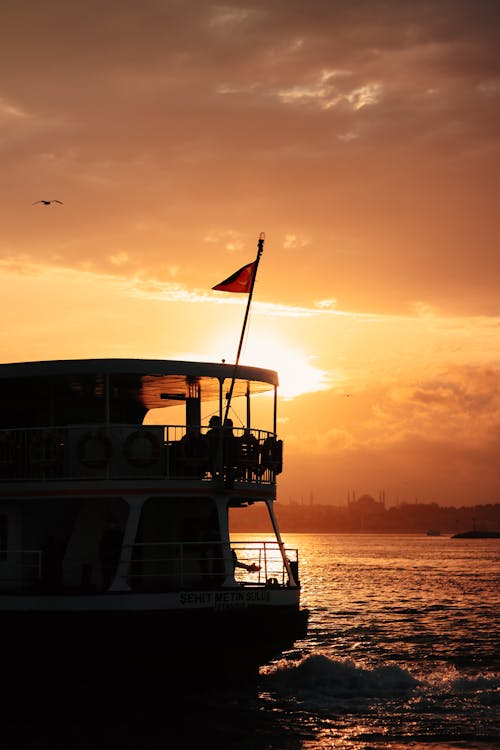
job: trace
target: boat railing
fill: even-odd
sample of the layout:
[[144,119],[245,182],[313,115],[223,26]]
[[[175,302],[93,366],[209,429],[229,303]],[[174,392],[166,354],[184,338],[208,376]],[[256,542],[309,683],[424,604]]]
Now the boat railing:
[[[23,593],[102,593],[110,591],[162,592],[215,589],[238,585],[243,587],[270,588],[298,585],[298,553],[296,549],[285,549],[285,561],[276,542],[266,541],[239,542],[230,544],[214,541],[184,541],[163,543],[149,542],[124,546],[120,555],[113,561],[99,559],[91,556],[56,558],[45,550],[9,550],[7,556],[0,560],[0,592]],[[234,567],[232,549],[236,552],[238,562],[251,568]]]
[[[275,541],[238,540],[231,545],[239,563],[255,565],[259,568],[258,582],[266,585],[285,586],[290,577],[279,544]],[[298,550],[294,548],[285,548],[285,558],[295,583],[298,583]],[[247,574],[240,572],[245,568],[235,567],[235,579],[239,581]]]
[[[193,587],[197,585],[203,588],[211,588],[223,585],[228,582],[228,565],[234,581],[244,586],[278,586],[293,585],[280,549],[277,542],[265,541],[236,542],[230,546],[222,542],[212,541],[204,542],[196,541],[177,543],[137,543],[132,546],[132,559],[128,567],[127,580],[131,588],[156,588],[167,582],[175,588]],[[298,553],[296,549],[286,549],[285,553],[290,569],[291,564],[293,583],[297,583],[293,571],[298,569]],[[234,566],[234,558],[240,565]]]
[[0,481],[31,480],[49,481],[75,479],[125,479],[142,478],[206,480],[223,478],[227,482],[273,484],[282,469],[282,443],[273,432],[257,429],[235,428],[230,432],[221,427],[215,432],[206,426],[164,425],[81,424],[68,426],[23,429],[19,428],[0,431]]

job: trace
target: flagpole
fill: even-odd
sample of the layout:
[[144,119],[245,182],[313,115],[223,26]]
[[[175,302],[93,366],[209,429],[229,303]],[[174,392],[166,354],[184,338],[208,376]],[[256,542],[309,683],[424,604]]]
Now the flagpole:
[[226,422],[230,408],[232,395],[234,388],[239,360],[243,343],[246,326],[256,277],[260,258],[263,252],[263,248],[265,237],[265,233],[261,231],[258,242],[258,250],[255,262],[255,266],[248,297],[247,303],[239,344],[230,387],[227,397],[227,401],[223,424]]

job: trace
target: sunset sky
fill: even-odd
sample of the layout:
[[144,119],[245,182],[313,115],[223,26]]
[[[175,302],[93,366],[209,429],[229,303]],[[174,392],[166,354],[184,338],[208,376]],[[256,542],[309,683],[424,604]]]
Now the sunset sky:
[[[348,493],[385,495],[387,504],[418,501],[454,505],[500,502],[500,268],[498,203],[500,167],[500,3],[495,0],[235,0],[219,5],[199,0],[48,0],[3,2],[0,30],[0,141],[2,172],[0,211],[1,362],[106,356],[235,361],[247,296],[213,291],[213,286],[255,258],[260,231],[266,235],[241,362],[277,369],[281,381],[280,434],[285,443],[285,467],[279,483],[278,500],[344,504]],[[59,199],[64,205],[31,205],[39,199]]]

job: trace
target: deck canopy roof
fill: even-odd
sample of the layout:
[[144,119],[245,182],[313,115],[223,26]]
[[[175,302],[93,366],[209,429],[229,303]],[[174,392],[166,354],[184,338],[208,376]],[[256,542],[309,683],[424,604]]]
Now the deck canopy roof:
[[[0,365],[0,410],[3,424],[18,422],[18,426],[28,423],[46,422],[48,405],[55,414],[51,420],[61,424],[66,421],[64,409],[68,411],[68,421],[76,421],[93,412],[102,413],[101,406],[106,399],[110,405],[112,421],[134,421],[151,409],[172,406],[191,398],[207,401],[217,401],[229,391],[234,371],[234,364],[141,359],[86,359],[82,360],[59,360],[4,364]],[[260,393],[274,389],[278,384],[278,376],[275,371],[247,366],[238,365],[232,398]]]

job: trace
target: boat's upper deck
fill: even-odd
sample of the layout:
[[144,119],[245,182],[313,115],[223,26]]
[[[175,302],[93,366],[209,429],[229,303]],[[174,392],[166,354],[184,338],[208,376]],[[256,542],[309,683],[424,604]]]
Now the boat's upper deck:
[[[230,482],[249,482],[255,485],[272,485],[281,469],[281,443],[276,434],[277,373],[271,370],[230,364],[136,359],[93,359],[32,362],[0,365],[0,481],[99,479],[128,479],[139,478],[206,480],[223,477]],[[253,425],[250,403],[254,395],[273,390],[273,398],[267,403],[271,410],[265,424]],[[233,428],[223,424],[228,413],[229,392],[233,400],[243,401],[243,416]]]
[[61,360],[4,364],[0,365],[0,428],[79,424],[90,421],[94,423],[141,423],[149,410],[186,403],[186,423],[200,423],[199,409],[202,402],[219,402],[221,412],[234,375],[233,398],[246,397],[274,389],[279,385],[276,371],[240,365],[235,369],[233,364],[140,359],[87,359],[83,360]]

